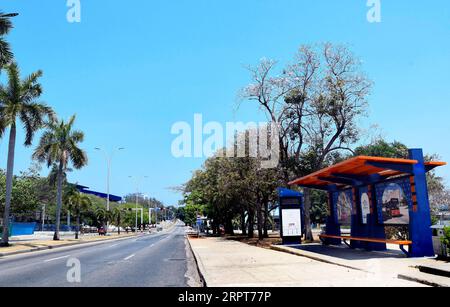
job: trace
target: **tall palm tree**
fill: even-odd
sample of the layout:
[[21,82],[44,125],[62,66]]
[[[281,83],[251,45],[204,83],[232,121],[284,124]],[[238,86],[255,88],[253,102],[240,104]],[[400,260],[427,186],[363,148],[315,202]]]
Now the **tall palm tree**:
[[0,69],[2,69],[4,65],[8,64],[12,59],[13,57],[9,44],[4,40],[3,36],[8,34],[9,32],[13,27],[12,23],[10,19],[10,18],[15,16],[17,14],[6,14],[0,11]]
[[76,218],[76,225],[75,239],[79,238],[80,221],[81,215],[85,212],[87,212],[92,204],[90,198],[86,195],[80,192],[76,191],[77,192],[74,191],[67,195],[67,199],[68,209]]
[[109,211],[104,208],[98,208],[95,213],[98,223],[102,225],[102,226],[105,230],[105,234],[107,231],[106,226],[108,222],[112,220],[113,215],[111,211]]
[[56,227],[53,240],[60,240],[60,235],[59,231],[60,225],[60,219],[62,204],[62,192],[64,173],[68,168],[69,163],[71,163],[75,169],[80,169],[86,165],[87,165],[87,156],[85,152],[77,146],[84,140],[84,133],[73,128],[76,117],[74,114],[67,123],[63,120],[55,120],[47,125],[47,129],[42,136],[38,146],[33,154],[33,158],[42,163],[46,163],[49,168],[56,162],[58,166],[57,181],[57,199],[56,222]]
[[5,67],[8,75],[8,85],[0,85],[0,138],[2,137],[6,129],[9,128],[9,142],[7,163],[6,190],[5,207],[3,221],[3,240],[2,245],[7,246],[9,242],[8,237],[9,219],[11,200],[14,165],[15,146],[16,142],[17,125],[20,121],[24,127],[26,136],[25,141],[25,146],[31,146],[35,132],[43,127],[47,119],[53,120],[54,114],[51,108],[42,103],[36,102],[42,92],[42,87],[37,81],[42,75],[42,71],[37,71],[21,81],[20,76],[20,70],[15,62]]

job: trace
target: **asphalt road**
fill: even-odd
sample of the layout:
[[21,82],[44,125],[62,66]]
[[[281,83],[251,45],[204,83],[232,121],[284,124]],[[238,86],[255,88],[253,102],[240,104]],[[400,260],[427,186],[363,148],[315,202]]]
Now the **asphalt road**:
[[186,246],[185,227],[178,223],[172,230],[156,234],[139,236],[134,238],[86,246],[78,246],[74,248],[63,248],[52,251],[36,252],[25,255],[0,258],[0,287],[9,287],[13,286],[24,287],[139,287],[183,287],[199,285],[194,262],[189,250]]

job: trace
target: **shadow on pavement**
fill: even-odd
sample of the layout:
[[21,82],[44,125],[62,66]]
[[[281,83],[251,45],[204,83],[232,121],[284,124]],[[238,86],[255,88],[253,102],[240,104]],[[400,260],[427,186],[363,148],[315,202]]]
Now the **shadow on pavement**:
[[372,251],[368,251],[359,249],[350,249],[344,245],[340,246],[327,246],[320,244],[309,244],[305,245],[290,245],[289,247],[312,253],[349,260],[365,260],[385,258],[407,258],[400,250]]

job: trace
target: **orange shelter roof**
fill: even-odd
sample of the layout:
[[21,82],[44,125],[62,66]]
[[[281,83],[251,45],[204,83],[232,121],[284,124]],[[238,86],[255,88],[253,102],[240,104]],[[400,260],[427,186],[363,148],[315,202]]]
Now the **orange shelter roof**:
[[[315,188],[326,187],[333,184],[340,188],[350,185],[345,183],[345,178],[360,178],[378,175],[383,178],[386,179],[390,177],[409,174],[409,172],[400,170],[404,166],[410,166],[419,163],[417,160],[390,158],[363,156],[360,156],[347,160],[304,177],[293,181],[288,184],[293,185],[297,185],[307,187],[317,187]],[[425,162],[426,170],[430,170],[436,167],[446,165],[446,162]],[[337,177],[341,177],[339,181]]]

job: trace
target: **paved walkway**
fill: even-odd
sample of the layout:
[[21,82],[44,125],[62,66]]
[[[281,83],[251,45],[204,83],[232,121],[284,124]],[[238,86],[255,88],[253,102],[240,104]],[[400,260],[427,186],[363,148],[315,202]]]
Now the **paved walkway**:
[[217,238],[191,239],[189,240],[200,269],[207,286],[212,287],[263,287],[284,286],[288,287],[333,286],[356,286],[360,287],[373,286],[383,286],[387,287],[394,286],[415,287],[424,285],[417,283],[399,279],[395,276],[380,274],[376,266],[373,270],[364,271],[348,268],[282,252],[255,247],[243,243]]
[[382,279],[388,280],[393,278],[397,278],[419,282],[428,285],[435,286],[450,287],[450,278],[430,274],[426,274],[418,269],[422,267],[429,268],[429,267],[442,269],[449,268],[447,263],[430,258],[407,258],[396,245],[388,245],[388,250],[379,252],[349,249],[346,245],[338,246],[325,246],[321,244],[305,244],[307,245],[285,246],[272,246],[273,250],[281,251],[308,258],[320,261],[367,272],[373,272]]

